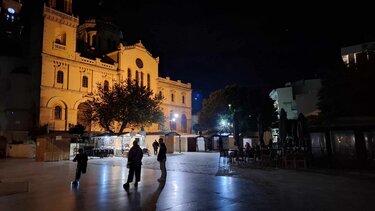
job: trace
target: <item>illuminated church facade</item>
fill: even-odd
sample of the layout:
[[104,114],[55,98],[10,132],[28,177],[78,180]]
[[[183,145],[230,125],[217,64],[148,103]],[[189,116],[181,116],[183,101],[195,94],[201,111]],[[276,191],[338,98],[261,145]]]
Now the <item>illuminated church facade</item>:
[[[29,94],[35,108],[34,123],[40,126],[48,125],[49,131],[68,131],[73,125],[82,124],[92,131],[104,131],[97,126],[85,123],[83,119],[83,111],[87,107],[85,103],[89,94],[95,92],[98,83],[110,87],[115,83],[128,79],[137,80],[139,84],[150,89],[156,94],[161,94],[165,97],[161,106],[166,118],[165,128],[169,131],[175,131],[181,133],[189,133],[191,129],[191,112],[192,108],[191,97],[192,91],[191,84],[172,80],[168,77],[164,78],[159,77],[159,57],[154,57],[140,41],[132,45],[124,45],[123,37],[120,29],[112,23],[91,18],[80,25],[78,17],[72,15],[72,0],[49,0],[44,5],[40,36],[36,36],[40,42],[31,43],[30,70],[33,79],[30,86],[36,89]],[[160,126],[153,124],[152,126],[145,128],[146,132],[156,132],[161,130]],[[1,129],[3,134],[11,120],[3,120]]]

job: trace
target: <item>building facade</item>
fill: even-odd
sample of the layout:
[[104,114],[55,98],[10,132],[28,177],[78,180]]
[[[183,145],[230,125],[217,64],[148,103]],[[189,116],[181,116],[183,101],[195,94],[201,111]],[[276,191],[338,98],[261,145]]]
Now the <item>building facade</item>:
[[167,129],[168,127],[171,131],[175,131],[183,133],[190,133],[192,128],[192,117],[191,110],[192,112],[191,104],[192,106],[191,97],[191,83],[183,84],[180,80],[174,81],[169,78],[170,77],[163,78],[160,77],[157,79],[158,91],[164,98],[162,106],[164,113],[167,118],[168,124]]
[[271,99],[275,100],[275,107],[280,114],[281,109],[284,109],[287,114],[287,119],[297,119],[300,112],[305,116],[313,115],[317,115],[318,113],[317,105],[318,101],[318,93],[321,87],[321,79],[311,79],[309,80],[302,80],[291,83],[287,83],[285,87],[278,88],[271,91],[270,96]]
[[360,44],[341,48],[341,54],[344,64],[348,67],[354,67],[357,65],[361,65],[369,63],[374,64],[375,62],[375,42],[367,42],[369,43],[364,43]]
[[[93,131],[103,131],[103,129],[84,122],[82,116],[85,109],[88,94],[95,92],[98,83],[110,87],[115,83],[124,80],[138,80],[140,84],[150,89],[156,94],[162,93],[165,99],[162,104],[162,108],[167,120],[164,129],[188,134],[191,130],[191,84],[164,78],[159,77],[159,57],[154,57],[140,41],[133,45],[124,45],[121,29],[109,22],[93,19],[87,20],[81,25],[78,17],[72,15],[72,0],[49,0],[43,7],[41,24],[37,24],[31,38],[36,37],[40,42],[31,43],[31,53],[26,62],[29,67],[31,75],[28,83],[31,87],[29,95],[31,99],[33,118],[32,122],[38,126],[47,126],[49,131],[68,131],[71,126],[78,124],[86,124],[86,129]],[[154,123],[151,127],[145,128],[146,132],[154,132],[162,130]],[[1,131],[6,131],[9,123],[4,123]]]

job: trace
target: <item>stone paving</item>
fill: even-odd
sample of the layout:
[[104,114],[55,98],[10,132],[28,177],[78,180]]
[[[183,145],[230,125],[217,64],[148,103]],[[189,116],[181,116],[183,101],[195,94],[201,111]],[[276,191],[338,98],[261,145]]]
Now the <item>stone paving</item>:
[[50,162],[37,162],[27,159],[12,159],[0,160],[0,210],[169,210],[374,210],[373,203],[375,199],[375,181],[373,175],[353,174],[344,173],[334,174],[324,171],[298,170],[290,170],[267,167],[260,167],[256,164],[250,163],[243,165],[227,165],[227,161],[219,163],[219,153],[177,153],[168,155],[167,162],[167,182],[161,185],[155,180],[161,175],[155,156],[145,156],[143,160],[142,178],[138,188],[131,186],[129,192],[123,190],[122,185],[127,177],[126,158],[94,158],[89,160],[88,172],[82,176],[79,186],[75,187],[70,185],[70,181],[74,178],[75,163],[70,161]]

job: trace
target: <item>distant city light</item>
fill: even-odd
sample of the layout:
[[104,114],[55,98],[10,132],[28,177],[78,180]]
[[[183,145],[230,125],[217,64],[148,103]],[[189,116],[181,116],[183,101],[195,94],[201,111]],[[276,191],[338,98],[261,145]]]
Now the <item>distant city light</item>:
[[14,14],[15,13],[15,9],[14,9],[10,7],[10,8],[7,9],[7,10],[10,14]]

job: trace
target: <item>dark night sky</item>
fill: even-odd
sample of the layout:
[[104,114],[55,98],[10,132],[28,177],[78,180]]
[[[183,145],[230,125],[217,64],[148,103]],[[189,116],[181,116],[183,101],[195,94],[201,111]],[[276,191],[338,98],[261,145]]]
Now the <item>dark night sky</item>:
[[[206,96],[210,92],[230,84],[236,84],[270,89],[282,86],[285,82],[320,76],[326,72],[328,68],[334,66],[339,59],[340,47],[367,41],[375,40],[374,13],[363,9],[370,6],[356,7],[352,4],[345,7],[334,5],[329,6],[316,3],[316,5],[256,5],[248,1],[207,1],[174,1],[80,0],[75,2],[74,8],[81,18],[92,16],[112,17],[115,23],[122,28],[125,41],[130,44],[141,40],[149,51],[155,56],[160,56],[160,76],[169,76],[175,80],[179,79],[185,82],[191,82],[194,90],[201,90]],[[87,5],[91,5],[88,10]]]

